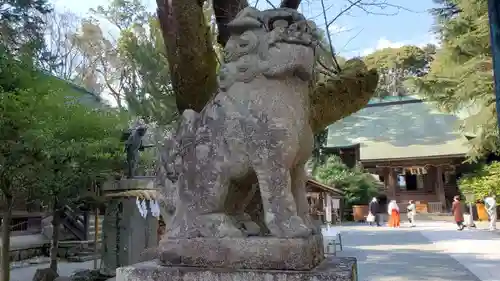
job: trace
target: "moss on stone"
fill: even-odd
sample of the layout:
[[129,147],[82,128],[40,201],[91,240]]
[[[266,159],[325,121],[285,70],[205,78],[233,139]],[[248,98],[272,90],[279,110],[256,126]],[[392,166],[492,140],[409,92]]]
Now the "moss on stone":
[[344,64],[343,71],[336,77],[330,78],[323,82],[318,82],[310,93],[310,97],[311,117],[310,122],[314,133],[317,133],[325,129],[325,127],[365,107],[374,94],[378,83],[379,77],[376,69],[367,69],[366,65],[359,59],[351,59]]

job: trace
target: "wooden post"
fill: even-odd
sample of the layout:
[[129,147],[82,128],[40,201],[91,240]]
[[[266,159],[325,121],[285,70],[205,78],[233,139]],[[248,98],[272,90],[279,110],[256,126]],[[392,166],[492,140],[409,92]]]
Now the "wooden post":
[[386,167],[385,167],[383,168],[382,169],[382,173],[384,180],[384,187],[385,191],[388,191],[390,187],[389,188],[389,184],[390,180],[389,181],[390,173],[390,169]]
[[394,168],[391,167],[389,171],[388,188],[388,194],[390,194],[392,200],[396,200],[397,179],[397,176]]
[[[99,227],[99,210],[98,206],[95,210],[94,229],[95,229],[94,242],[94,254],[97,255],[98,253],[98,239],[100,230]],[[93,186],[96,197],[99,195],[98,189],[96,184],[94,182]],[[97,263],[97,259],[94,259],[93,264],[94,269],[97,269],[98,265]]]
[[325,200],[326,200],[325,205],[325,211],[324,209],[325,215],[325,219],[327,224],[332,224],[332,199],[329,193],[326,193]]
[[438,196],[439,202],[440,200],[442,207],[442,212],[445,207],[446,207],[446,199],[444,190],[443,175],[443,168],[442,166],[438,166],[436,170],[436,191]]
[[88,241],[89,239],[89,212],[90,211],[86,210],[83,212],[83,216],[84,234],[84,241]]

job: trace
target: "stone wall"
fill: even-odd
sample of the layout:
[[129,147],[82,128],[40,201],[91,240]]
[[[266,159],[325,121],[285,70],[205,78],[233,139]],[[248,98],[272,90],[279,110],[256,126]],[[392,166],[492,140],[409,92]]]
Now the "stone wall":
[[33,248],[23,249],[19,249],[13,250],[9,252],[10,257],[10,261],[13,262],[25,260],[40,256],[47,255],[49,251],[49,245],[41,245],[41,246]]

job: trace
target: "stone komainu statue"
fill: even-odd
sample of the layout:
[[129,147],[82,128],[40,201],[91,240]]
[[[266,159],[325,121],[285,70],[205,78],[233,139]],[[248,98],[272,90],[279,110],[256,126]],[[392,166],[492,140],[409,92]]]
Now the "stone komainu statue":
[[238,237],[267,234],[279,238],[307,237],[316,230],[309,216],[305,187],[306,176],[304,167],[311,155],[313,147],[313,132],[311,126],[311,84],[316,60],[315,55],[318,38],[315,24],[307,20],[294,9],[275,9],[261,12],[248,6],[229,25],[231,36],[224,49],[224,63],[220,69],[220,90],[199,114],[192,110],[184,110],[175,137],[166,140],[168,149],[161,161],[171,183],[165,183],[163,188],[164,198],[174,198],[165,205],[175,205],[175,212],[167,227],[166,238],[223,237]]
[[[229,24],[232,34],[225,48],[225,58],[220,75],[220,91],[208,105],[199,113],[189,110],[185,111],[175,137],[175,149],[178,163],[172,164],[178,178],[177,185],[178,199],[175,213],[167,231],[167,236],[180,238],[203,237],[240,237],[246,235],[241,226],[256,227],[242,211],[228,209],[226,201],[239,181],[253,174],[257,178],[264,214],[265,225],[274,237],[298,237],[311,235],[312,230],[304,188],[305,180],[304,165],[311,155],[313,137],[309,121],[308,103],[309,83],[313,73],[317,40],[315,25],[293,9],[282,9],[261,12],[252,8],[246,8]],[[241,191],[239,197],[241,204],[249,196]]]

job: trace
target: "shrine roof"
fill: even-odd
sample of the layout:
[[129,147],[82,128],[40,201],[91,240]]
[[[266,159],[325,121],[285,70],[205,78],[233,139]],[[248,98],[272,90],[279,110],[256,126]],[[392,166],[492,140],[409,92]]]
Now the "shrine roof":
[[466,137],[457,132],[459,118],[453,115],[440,112],[431,104],[420,99],[412,97],[397,98],[392,96],[391,98],[382,100],[374,99],[363,109],[329,126],[328,133],[327,147],[342,147],[360,144],[360,161],[374,161],[429,157],[463,157],[469,148]]
[[93,93],[78,85],[70,81],[65,80],[49,73],[43,72],[39,72],[40,75],[49,82],[55,83],[55,86],[59,86],[65,90],[69,91],[69,93],[75,94],[80,96],[79,99],[82,104],[88,105],[92,107],[97,107],[106,106],[104,100],[97,94]]
[[342,196],[344,195],[344,192],[340,189],[333,186],[330,186],[322,183],[318,181],[313,178],[308,178],[306,184],[307,184],[320,189],[327,192],[331,193],[335,195]]

